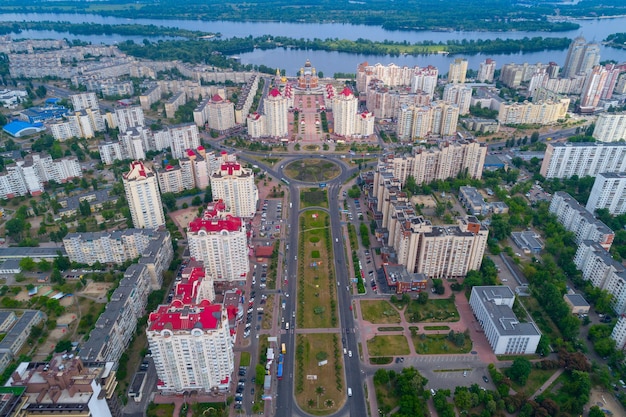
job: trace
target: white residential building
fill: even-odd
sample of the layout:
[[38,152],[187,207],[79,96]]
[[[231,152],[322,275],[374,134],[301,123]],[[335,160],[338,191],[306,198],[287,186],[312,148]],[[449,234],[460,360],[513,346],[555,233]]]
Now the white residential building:
[[144,115],[142,108],[138,106],[132,106],[130,107],[123,107],[117,108],[115,112],[116,120],[116,124],[120,132],[124,132],[130,128],[133,127],[145,126],[145,122]]
[[140,257],[156,242],[156,246],[164,259],[171,258],[172,247],[170,234],[166,231],[162,232],[152,229],[126,229],[109,232],[77,233],[70,233],[63,238],[63,245],[71,262],[92,265],[97,262],[104,264],[113,263],[118,265],[130,260]]
[[200,268],[195,268],[176,285],[174,299],[170,305],[162,305],[149,315],[146,333],[159,380],[157,387],[161,392],[174,393],[196,390],[207,393],[217,390],[224,391],[229,389],[234,365],[233,340],[229,326],[229,315],[223,306],[211,303],[212,280],[205,276],[205,271]]
[[150,170],[140,161],[135,161],[130,164],[130,171],[123,175],[123,182],[126,196],[129,206],[134,227],[137,228],[149,228],[153,229],[165,225],[165,219],[161,199],[155,174]]
[[535,354],[542,334],[533,322],[523,323],[518,320],[512,309],[516,297],[508,286],[477,286],[472,288],[470,299],[470,305],[478,322],[481,326],[488,341],[496,355],[506,355]]
[[226,211],[226,206],[223,201],[219,200],[208,205],[202,216],[190,222],[187,231],[187,237],[191,257],[199,261],[203,262],[208,274],[218,281],[226,281],[245,280],[249,270],[249,262],[246,227],[241,218],[233,216]]
[[216,93],[207,104],[206,111],[207,109],[207,122],[209,128],[222,132],[235,127],[235,116],[234,103],[226,99],[224,99]]
[[614,142],[626,140],[626,113],[622,112],[620,113],[603,113],[598,116],[593,133],[593,137],[600,142]]
[[579,244],[576,254],[573,261],[577,268],[581,271],[583,279],[591,282],[594,287],[608,291],[612,296],[612,306],[616,314],[620,315],[626,313],[626,271],[623,265],[611,257],[610,253],[599,244],[590,240],[585,240]]
[[230,212],[237,217],[252,218],[257,210],[258,196],[258,190],[254,181],[254,174],[251,169],[243,168],[238,162],[223,162],[218,170],[213,173],[210,178],[212,192],[214,199],[218,199],[223,200]]
[[332,105],[334,121],[334,133],[340,136],[351,137],[356,134],[356,120],[358,108],[358,99],[347,86],[338,94],[336,95]]
[[193,123],[188,123],[168,127],[168,131],[170,136],[170,144],[172,157],[178,159],[186,156],[186,150],[191,149],[197,149],[200,145],[200,137],[198,127]]
[[464,115],[468,114],[471,102],[472,94],[472,88],[466,85],[453,83],[454,84],[448,84],[444,87],[443,98],[442,96],[443,101],[450,103],[457,104],[459,108],[459,115]]
[[626,346],[626,315],[622,315],[618,317],[618,320],[612,332],[611,337],[616,343],[616,349],[623,350]]
[[550,213],[555,214],[559,222],[568,230],[575,234],[576,243],[580,245],[583,241],[588,240],[594,241],[598,243],[607,250],[609,250],[614,240],[615,234],[609,227],[595,217],[572,197],[568,194],[559,190],[553,196],[549,209]]
[[580,177],[589,176],[595,176],[600,173],[607,173],[626,172],[626,143],[622,142],[610,143],[595,142],[591,143],[581,142],[576,143],[566,142],[564,143],[552,143],[548,144],[540,170],[540,174],[546,178],[569,178],[575,175]]
[[493,60],[489,58],[479,64],[479,68],[477,77],[476,81],[481,82],[486,82],[493,83],[494,77],[496,66],[496,61]]
[[275,88],[270,91],[268,95],[264,100],[265,130],[266,135],[272,137],[281,138],[288,137],[289,133],[288,126],[288,99],[282,95],[278,89]]
[[117,160],[121,160],[125,159],[126,155],[122,152],[122,148],[119,142],[112,142],[103,142],[98,145],[98,148],[101,160],[105,165],[111,165]]
[[599,209],[607,208],[610,214],[615,215],[626,213],[626,173],[599,173],[596,177],[586,207],[589,212],[594,213]]
[[146,149],[144,144],[147,142],[147,138],[150,134],[149,130],[145,129],[142,127],[132,127],[120,133],[119,138],[122,150],[124,155],[124,159],[141,160],[146,160]]
[[85,109],[99,110],[99,102],[97,97],[94,92],[87,92],[83,93],[70,95],[71,102],[74,110],[79,111]]
[[249,114],[246,118],[246,123],[249,136],[252,138],[258,139],[266,135],[265,124],[266,126],[265,116],[255,112]]

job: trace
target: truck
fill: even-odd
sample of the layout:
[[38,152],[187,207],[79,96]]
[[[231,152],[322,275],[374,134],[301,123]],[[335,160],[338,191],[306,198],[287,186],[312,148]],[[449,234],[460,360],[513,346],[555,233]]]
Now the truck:
[[283,378],[283,371],[284,355],[282,354],[279,355],[277,370],[277,379],[280,380]]

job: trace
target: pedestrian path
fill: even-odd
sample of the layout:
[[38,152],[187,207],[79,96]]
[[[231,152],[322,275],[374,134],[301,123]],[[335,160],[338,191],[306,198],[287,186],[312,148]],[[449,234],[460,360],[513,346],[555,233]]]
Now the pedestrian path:
[[529,399],[533,400],[538,396],[542,394],[546,389],[550,387],[559,376],[564,372],[564,368],[559,368],[542,386],[538,388],[536,392]]

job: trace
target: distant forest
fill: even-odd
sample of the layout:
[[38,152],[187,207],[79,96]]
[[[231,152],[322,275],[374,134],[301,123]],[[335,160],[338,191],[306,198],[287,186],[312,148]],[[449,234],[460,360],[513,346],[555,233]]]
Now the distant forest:
[[626,3],[622,0],[583,0],[575,4],[558,4],[544,0],[452,0],[437,2],[429,2],[421,0],[376,0],[341,2],[333,0],[258,0],[254,1],[212,0],[141,0],[137,1],[117,0],[95,2],[72,0],[49,1],[45,0],[3,0],[0,4],[0,13],[28,12],[39,13],[90,13],[128,18],[215,20],[244,21],[327,22],[360,24],[380,26],[390,30],[445,30],[534,31],[558,32],[578,29],[579,25],[575,22],[558,20],[551,17],[592,17],[626,15]]

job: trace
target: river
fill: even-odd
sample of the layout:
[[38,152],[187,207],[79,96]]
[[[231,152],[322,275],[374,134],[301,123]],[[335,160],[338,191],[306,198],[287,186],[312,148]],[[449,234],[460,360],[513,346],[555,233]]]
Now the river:
[[[581,28],[575,31],[551,33],[541,32],[474,32],[454,31],[449,32],[429,31],[391,31],[373,26],[331,23],[238,22],[167,19],[129,19],[86,14],[54,13],[0,14],[0,21],[65,21],[73,23],[124,24],[149,24],[208,32],[221,33],[224,38],[268,35],[284,36],[296,38],[334,38],[354,40],[361,38],[376,41],[406,41],[410,43],[425,41],[470,40],[503,38],[518,39],[537,36],[573,38],[580,35],[585,36],[587,40],[600,42],[610,34],[625,31],[626,17],[611,19],[577,20]],[[285,69],[289,76],[294,76],[308,58],[318,70],[329,76],[336,72],[355,72],[357,64],[366,61],[372,64],[378,62],[385,64],[392,62],[401,65],[433,65],[440,68],[440,72],[445,73],[450,62],[457,57],[468,58],[470,69],[477,69],[480,62],[487,58],[495,59],[499,69],[504,63],[545,62],[554,61],[561,65],[565,62],[566,51],[544,51],[527,53],[478,55],[448,55],[400,56],[369,55],[331,52],[275,49],[271,50],[257,50],[239,55],[243,64],[263,65]],[[130,39],[138,43],[145,38],[155,40],[164,38],[116,35],[72,35],[66,32],[42,31],[31,31],[11,35],[16,38],[51,39],[78,39],[96,44],[102,43],[111,44]],[[601,46],[602,60],[610,59],[626,63],[626,50],[618,50]]]

